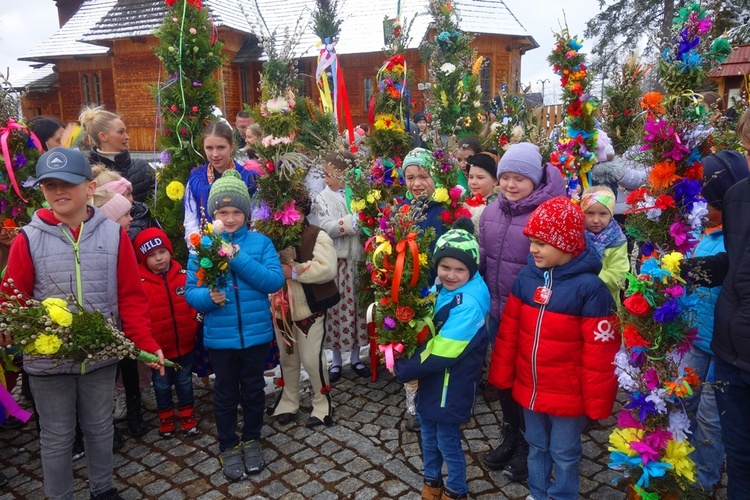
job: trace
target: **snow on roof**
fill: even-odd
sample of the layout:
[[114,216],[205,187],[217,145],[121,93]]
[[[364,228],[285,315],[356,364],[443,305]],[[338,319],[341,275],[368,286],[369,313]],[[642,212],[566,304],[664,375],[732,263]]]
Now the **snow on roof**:
[[708,75],[712,78],[716,78],[747,75],[750,74],[750,45],[743,45],[734,47],[732,52],[724,63],[712,69]]
[[38,68],[37,68],[12,82],[12,85],[15,90],[23,91],[44,90],[51,88],[53,84],[57,82],[57,75],[54,71],[52,64],[46,64]]
[[116,0],[85,0],[73,17],[58,31],[48,39],[22,56],[18,60],[37,61],[50,61],[56,58],[67,56],[80,56],[100,55],[108,53],[108,48],[80,42],[81,37],[96,23],[103,18],[112,7],[116,4]]

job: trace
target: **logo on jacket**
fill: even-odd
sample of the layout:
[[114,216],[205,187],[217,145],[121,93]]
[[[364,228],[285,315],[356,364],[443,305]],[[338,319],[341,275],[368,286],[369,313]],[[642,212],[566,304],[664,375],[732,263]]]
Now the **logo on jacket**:
[[615,334],[614,330],[610,321],[606,320],[601,320],[598,324],[596,329],[594,333],[594,340],[596,340],[604,342],[608,342],[615,339]]
[[177,296],[184,296],[185,294],[185,290],[186,290],[184,286],[180,286],[176,288],[175,292]]

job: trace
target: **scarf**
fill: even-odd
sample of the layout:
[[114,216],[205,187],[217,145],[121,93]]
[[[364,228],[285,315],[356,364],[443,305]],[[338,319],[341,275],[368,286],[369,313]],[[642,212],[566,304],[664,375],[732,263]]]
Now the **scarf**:
[[610,222],[607,227],[597,234],[591,232],[587,230],[585,232],[589,242],[597,252],[601,259],[604,257],[604,253],[607,248],[619,246],[627,241],[625,236],[618,222],[613,218]]

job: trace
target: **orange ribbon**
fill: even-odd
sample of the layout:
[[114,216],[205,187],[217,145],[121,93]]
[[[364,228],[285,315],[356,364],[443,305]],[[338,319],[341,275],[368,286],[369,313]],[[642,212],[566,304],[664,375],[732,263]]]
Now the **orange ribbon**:
[[419,251],[416,241],[417,233],[411,233],[408,234],[404,240],[402,240],[396,245],[397,257],[391,289],[391,297],[394,303],[399,303],[399,291],[407,252],[407,248],[411,250],[412,258],[412,274],[410,282],[410,286],[415,286],[418,282],[420,266],[419,265]]

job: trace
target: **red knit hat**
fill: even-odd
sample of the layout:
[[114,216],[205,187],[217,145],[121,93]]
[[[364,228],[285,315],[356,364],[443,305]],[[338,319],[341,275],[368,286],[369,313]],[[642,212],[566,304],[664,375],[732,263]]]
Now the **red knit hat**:
[[173,248],[171,242],[166,234],[159,228],[154,227],[143,230],[137,235],[134,241],[135,252],[139,263],[143,263],[151,252],[159,248],[166,248],[173,256]]
[[577,253],[585,249],[585,239],[584,235],[585,225],[585,217],[579,206],[572,203],[567,197],[561,196],[546,201],[536,208],[528,219],[523,232],[527,236],[536,238],[566,253]]

